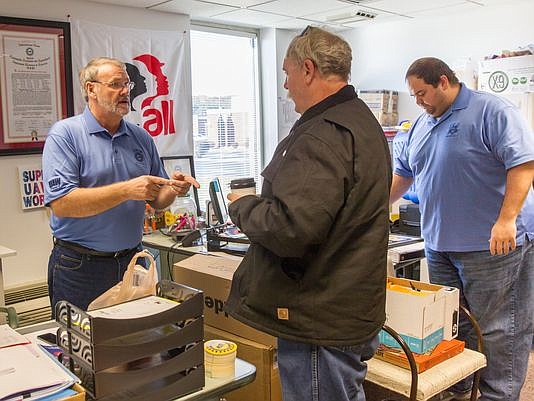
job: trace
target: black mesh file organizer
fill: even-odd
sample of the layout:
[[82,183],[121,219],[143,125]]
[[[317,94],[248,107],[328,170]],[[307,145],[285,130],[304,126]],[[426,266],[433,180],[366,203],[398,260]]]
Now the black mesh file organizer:
[[57,333],[59,346],[65,351],[63,361],[81,380],[89,395],[96,399],[106,401],[143,401],[148,399],[156,401],[167,401],[197,390],[204,386],[203,313],[204,299],[201,291],[166,280],[158,282],[157,295],[177,302],[175,306],[163,312],[137,318],[121,319],[94,317],[65,301],[59,302],[56,306],[56,320],[60,326]]

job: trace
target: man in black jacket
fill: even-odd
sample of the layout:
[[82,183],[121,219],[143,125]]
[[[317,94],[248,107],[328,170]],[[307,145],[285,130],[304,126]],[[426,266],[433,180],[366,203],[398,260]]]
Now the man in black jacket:
[[385,290],[388,231],[388,199],[392,172],[387,144],[380,125],[365,104],[357,98],[354,88],[348,84],[352,58],[350,46],[340,37],[318,28],[309,27],[290,43],[284,62],[286,80],[284,85],[295,104],[295,110],[301,115],[288,136],[279,144],[271,161],[262,173],[264,180],[261,196],[227,196],[231,202],[229,209],[232,220],[250,239],[251,247],[235,274],[226,309],[235,318],[249,325],[278,337],[278,358],[284,401],[365,400],[362,385],[366,372],[365,360],[371,358],[378,344],[377,336],[385,320]]

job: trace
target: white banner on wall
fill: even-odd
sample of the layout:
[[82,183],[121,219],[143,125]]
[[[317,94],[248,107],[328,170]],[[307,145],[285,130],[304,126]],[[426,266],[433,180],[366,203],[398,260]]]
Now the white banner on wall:
[[[193,155],[192,113],[189,70],[186,56],[188,31],[153,31],[116,27],[73,19],[71,25],[74,46],[72,50],[74,82],[78,82],[78,73],[90,59],[103,56],[116,58],[124,62],[131,81],[136,84],[130,93],[131,110],[125,119],[142,127],[150,133],[154,140],[161,156],[170,156]],[[86,105],[80,91],[75,89],[75,113],[81,113]]]
[[44,207],[44,186],[42,180],[42,169],[40,165],[32,165],[30,166],[19,166],[18,171],[21,195],[22,206],[22,210]]

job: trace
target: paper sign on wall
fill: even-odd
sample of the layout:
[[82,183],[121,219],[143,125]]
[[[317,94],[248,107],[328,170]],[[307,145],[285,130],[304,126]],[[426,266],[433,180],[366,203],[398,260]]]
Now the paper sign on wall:
[[42,181],[42,168],[38,165],[30,166],[18,167],[22,206],[22,210],[44,207],[44,185]]

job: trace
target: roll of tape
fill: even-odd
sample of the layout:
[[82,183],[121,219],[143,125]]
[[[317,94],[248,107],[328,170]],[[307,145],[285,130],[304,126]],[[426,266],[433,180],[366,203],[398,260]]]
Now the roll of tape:
[[237,345],[231,341],[219,340],[209,340],[204,345],[204,349],[205,371],[207,376],[213,378],[220,378],[231,377],[235,375],[235,361],[237,349]]

